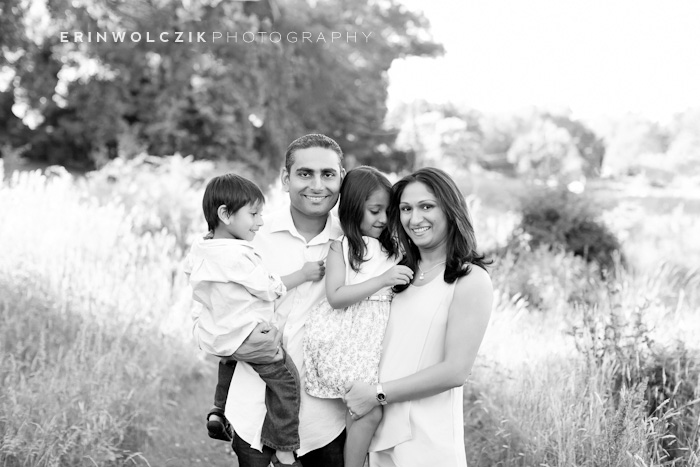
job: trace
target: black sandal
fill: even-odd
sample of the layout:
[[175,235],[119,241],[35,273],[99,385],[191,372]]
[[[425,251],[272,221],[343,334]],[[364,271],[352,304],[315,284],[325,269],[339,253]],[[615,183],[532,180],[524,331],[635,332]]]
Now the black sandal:
[[[209,437],[215,439],[230,442],[233,438],[233,431],[231,426],[225,416],[223,409],[214,406],[207,415],[207,428]],[[222,420],[212,420],[210,416],[215,415]]]

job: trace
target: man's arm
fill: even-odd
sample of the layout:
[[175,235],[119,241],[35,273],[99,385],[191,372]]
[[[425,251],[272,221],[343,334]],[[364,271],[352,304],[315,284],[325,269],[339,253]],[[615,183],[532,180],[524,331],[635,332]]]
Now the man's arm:
[[227,359],[256,364],[266,364],[282,360],[283,355],[280,349],[282,334],[273,326],[268,323],[259,323],[231,357],[223,357],[222,360],[229,360]]

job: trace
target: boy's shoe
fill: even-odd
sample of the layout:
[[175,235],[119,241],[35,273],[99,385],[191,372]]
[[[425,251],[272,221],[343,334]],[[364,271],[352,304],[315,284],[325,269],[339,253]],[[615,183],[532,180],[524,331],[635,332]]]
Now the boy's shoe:
[[[207,415],[207,428],[209,437],[214,439],[231,442],[233,438],[233,430],[225,416],[223,409],[214,406]],[[216,415],[220,419],[211,419],[211,415]]]
[[297,459],[296,458],[293,464],[285,464],[280,462],[277,457],[276,454],[273,454],[271,460],[272,463],[274,467],[303,467],[301,462]]

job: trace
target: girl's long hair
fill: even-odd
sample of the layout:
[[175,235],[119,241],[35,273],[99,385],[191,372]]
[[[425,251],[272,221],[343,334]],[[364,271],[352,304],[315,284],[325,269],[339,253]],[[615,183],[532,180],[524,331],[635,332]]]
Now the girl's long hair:
[[[365,201],[377,190],[385,190],[389,195],[391,191],[391,184],[387,178],[375,168],[367,166],[360,166],[346,173],[340,189],[340,200],[338,212],[340,223],[349,245],[348,258],[351,268],[358,273],[362,263],[366,261],[365,257],[367,250],[360,227],[365,213]],[[393,241],[389,223],[387,221],[387,227],[383,230],[378,239],[380,243],[389,256],[396,256],[396,248]]]
[[[464,197],[455,183],[447,173],[439,169],[431,167],[426,167],[404,177],[393,186],[391,195],[389,217],[392,229],[396,233],[400,250],[404,253],[404,257],[399,264],[408,266],[415,272],[421,259],[419,250],[407,234],[401,224],[399,206],[403,192],[409,184],[418,182],[423,183],[434,196],[447,219],[446,262],[444,277],[444,282],[451,283],[470,273],[472,263],[486,270],[486,265],[493,263],[485,260],[485,256],[478,253],[475,233],[469,212]],[[400,285],[393,288],[395,292],[399,293],[406,289],[409,285]]]

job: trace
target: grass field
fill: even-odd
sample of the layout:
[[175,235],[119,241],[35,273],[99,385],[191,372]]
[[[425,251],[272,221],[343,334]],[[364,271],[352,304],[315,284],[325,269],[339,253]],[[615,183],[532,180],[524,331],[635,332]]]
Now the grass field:
[[[181,159],[146,172],[141,168],[132,179],[129,170],[79,180],[67,175],[44,176],[37,172],[14,173],[0,188],[0,314],[3,324],[0,330],[0,466],[126,465],[179,466],[201,465],[236,466],[227,444],[207,439],[202,422],[214,389],[214,362],[199,355],[189,339],[189,299],[180,263],[185,247],[202,224],[195,222],[202,182],[210,169]],[[542,249],[498,256],[492,272],[496,295],[493,319],[465,392],[465,424],[469,466],[700,466],[700,301],[700,224],[697,192],[644,192],[632,183],[617,182],[590,187],[606,208],[602,215],[621,240],[631,264],[603,278],[596,268],[566,253]],[[484,249],[494,251],[506,243],[518,221],[517,204],[527,187],[518,181],[487,173],[475,183],[473,177],[460,180],[475,214],[478,235]],[[267,204],[280,203],[283,197],[275,193]]]

